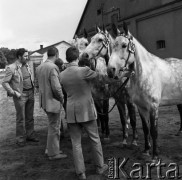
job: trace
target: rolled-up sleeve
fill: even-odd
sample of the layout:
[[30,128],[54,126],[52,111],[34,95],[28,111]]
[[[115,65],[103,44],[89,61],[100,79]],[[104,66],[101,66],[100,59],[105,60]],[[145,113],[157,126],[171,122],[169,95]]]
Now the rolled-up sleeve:
[[7,92],[9,96],[10,94],[10,96],[14,95],[14,91],[11,87],[10,84],[9,84],[12,78],[13,74],[12,70],[11,70],[9,66],[8,68],[7,66],[6,71],[2,84],[2,85]]
[[53,92],[54,98],[61,102],[63,104],[64,95],[63,94],[61,85],[59,79],[59,74],[58,70],[54,69],[52,69],[50,75],[51,88]]

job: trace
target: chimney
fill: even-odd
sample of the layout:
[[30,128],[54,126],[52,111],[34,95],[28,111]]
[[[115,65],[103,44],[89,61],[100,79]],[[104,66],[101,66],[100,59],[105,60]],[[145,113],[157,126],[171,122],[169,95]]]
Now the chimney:
[[40,49],[43,49],[43,45],[40,45]]

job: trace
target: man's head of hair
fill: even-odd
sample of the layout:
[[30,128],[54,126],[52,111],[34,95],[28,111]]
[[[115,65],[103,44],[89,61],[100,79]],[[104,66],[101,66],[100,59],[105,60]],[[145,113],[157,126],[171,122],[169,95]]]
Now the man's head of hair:
[[57,59],[56,59],[55,63],[58,67],[61,72],[63,69],[62,65],[63,67],[63,60],[59,58]]
[[58,54],[58,49],[55,47],[50,47],[47,52],[48,59],[50,57],[52,57],[59,55]]
[[17,50],[16,55],[17,58],[22,57],[23,57],[24,53],[29,51],[25,50],[27,49],[21,48]]
[[75,47],[69,47],[66,52],[66,60],[70,63],[78,59],[79,55],[79,52],[77,48]]

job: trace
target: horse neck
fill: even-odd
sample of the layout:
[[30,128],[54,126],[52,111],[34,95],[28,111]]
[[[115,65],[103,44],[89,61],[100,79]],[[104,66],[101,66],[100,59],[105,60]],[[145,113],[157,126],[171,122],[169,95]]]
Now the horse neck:
[[135,72],[137,76],[141,76],[143,75],[147,77],[147,74],[151,72],[151,69],[155,66],[153,65],[157,58],[158,60],[159,58],[148,52],[134,37],[133,43],[134,42],[136,50],[135,51],[135,56],[134,54],[135,58]]

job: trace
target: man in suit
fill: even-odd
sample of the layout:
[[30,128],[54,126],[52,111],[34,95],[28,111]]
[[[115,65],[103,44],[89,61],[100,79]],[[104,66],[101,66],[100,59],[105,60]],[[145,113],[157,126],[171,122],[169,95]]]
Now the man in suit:
[[[34,87],[32,79],[32,75],[30,69],[30,68],[27,62],[28,58],[28,51],[23,48],[19,49],[18,48],[16,55],[17,59],[14,63],[9,65],[6,69],[6,73],[2,83],[3,87],[4,87],[8,94],[8,96],[12,96],[13,98],[14,103],[16,111],[16,134],[17,144],[20,146],[24,146],[26,142],[26,140],[29,141],[38,142],[39,140],[35,137],[34,126],[34,119],[33,115],[34,109]],[[25,128],[24,126],[25,123]]]
[[95,160],[96,170],[98,174],[103,174],[107,170],[108,166],[104,162],[102,148],[99,135],[98,133],[98,129],[96,121],[97,115],[93,99],[91,93],[90,81],[96,78],[99,78],[99,75],[94,71],[93,71],[88,67],[78,67],[78,61],[79,51],[74,47],[69,47],[66,52],[66,58],[69,64],[65,70],[60,73],[60,79],[63,86],[67,94],[67,107],[66,109],[67,113],[67,117],[68,127],[71,138],[73,151],[73,155],[76,173],[80,179],[86,179],[85,170],[84,160],[82,152],[81,142],[81,138],[82,128],[83,127],[87,133],[89,137],[90,142],[92,146],[94,162]]
[[49,48],[47,53],[48,59],[37,68],[37,73],[39,89],[39,99],[40,107],[43,108],[46,113],[48,117],[48,127],[47,148],[47,153],[49,157],[50,160],[65,158],[68,156],[60,151],[59,141],[60,143],[60,127],[61,121],[60,116],[60,112],[62,108],[63,101],[63,97],[62,88],[59,79],[59,70],[55,63],[56,58],[57,60],[57,56],[58,50],[54,47],[51,48]]

